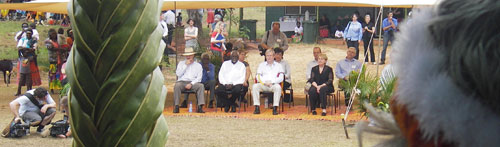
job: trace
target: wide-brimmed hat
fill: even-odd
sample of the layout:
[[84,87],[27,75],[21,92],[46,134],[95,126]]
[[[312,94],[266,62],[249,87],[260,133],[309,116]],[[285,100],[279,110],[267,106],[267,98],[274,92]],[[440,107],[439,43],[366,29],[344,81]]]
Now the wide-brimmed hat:
[[184,56],[194,55],[195,53],[192,47],[187,47],[189,48],[185,48],[184,53],[181,55]]

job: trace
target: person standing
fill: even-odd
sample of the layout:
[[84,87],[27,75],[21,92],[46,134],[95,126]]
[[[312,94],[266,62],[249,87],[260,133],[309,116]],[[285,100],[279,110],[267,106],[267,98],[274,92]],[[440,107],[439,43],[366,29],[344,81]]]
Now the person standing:
[[69,48],[65,47],[58,43],[58,35],[54,29],[50,29],[48,33],[48,37],[45,41],[45,44],[48,50],[49,58],[49,74],[48,72],[49,80],[49,90],[50,90],[52,94],[54,90],[61,90],[62,86],[61,82],[62,78],[61,72],[62,64],[65,63],[65,58],[64,54],[65,55]]
[[276,47],[279,47],[285,51],[288,49],[288,41],[286,35],[282,32],[280,30],[280,23],[278,22],[273,22],[272,25],[272,29],[266,32],[263,37],[260,45],[263,49],[267,49],[267,50],[271,49],[271,50]]
[[187,48],[191,47],[191,48],[195,49],[195,53],[199,48],[198,47],[198,43],[197,39],[198,35],[198,28],[194,26],[194,20],[192,19],[188,19],[187,24],[188,22],[188,27],[185,28],[184,32],[185,46]]
[[[235,101],[240,98],[242,86],[245,81],[246,69],[245,65],[238,60],[239,56],[237,51],[231,51],[231,60],[225,61],[222,65],[219,72],[219,84],[216,91],[218,97],[225,108],[225,112],[228,112],[231,107],[231,112],[236,112],[237,105]],[[227,95],[228,95],[227,91],[230,91],[231,97],[229,100]]]
[[164,15],[164,19],[166,23],[168,31],[167,40],[166,42],[168,48],[169,46],[170,48],[172,40],[173,32],[175,28],[175,23],[176,17],[174,12],[172,11],[174,10],[167,10]]
[[369,61],[376,65],[375,61],[375,57],[373,45],[373,40],[372,36],[375,30],[375,27],[373,22],[371,22],[371,19],[369,14],[366,14],[365,16],[365,20],[363,23],[363,40],[364,48],[365,62],[368,62],[368,56],[367,52],[369,49],[370,54],[370,56],[369,54],[371,60]]
[[358,15],[357,14],[353,14],[352,17],[352,21],[350,21],[344,31],[344,38],[346,41],[348,49],[350,47],[354,47],[356,51],[354,58],[354,59],[358,59],[359,55],[359,43],[363,42],[362,41],[363,33],[363,28],[361,24],[357,19],[358,19]]
[[28,28],[28,29],[24,31],[25,35],[26,36],[20,39],[19,40],[17,45],[19,57],[18,64],[18,78],[19,76],[17,93],[14,95],[19,96],[21,93],[21,87],[23,86],[27,86],[27,90],[33,89],[32,88],[32,86],[37,86],[41,85],[41,81],[39,72],[38,67],[36,63],[36,54],[35,52],[38,48],[37,40],[32,37],[33,33],[31,29]]
[[386,54],[387,48],[389,41],[392,43],[394,39],[394,34],[396,30],[398,23],[396,18],[393,18],[393,12],[389,12],[387,15],[387,18],[384,19],[382,23],[383,31],[384,31],[383,38],[384,36],[383,43],[383,49],[381,55],[381,59],[380,64],[385,64]]
[[220,57],[222,61],[223,57],[223,52],[225,49],[224,44],[226,40],[225,41],[225,37],[223,33],[224,31],[224,25],[222,22],[218,22],[215,26],[215,28],[211,36],[211,50],[213,54]]

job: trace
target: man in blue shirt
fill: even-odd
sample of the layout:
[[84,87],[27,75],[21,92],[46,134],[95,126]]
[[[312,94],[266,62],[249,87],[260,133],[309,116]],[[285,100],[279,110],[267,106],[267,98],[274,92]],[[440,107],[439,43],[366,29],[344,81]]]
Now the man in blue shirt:
[[397,19],[395,18],[393,18],[393,12],[389,12],[387,15],[387,18],[384,19],[382,24],[383,24],[384,35],[383,36],[384,38],[383,47],[380,64],[385,64],[385,60],[386,52],[389,41],[392,43],[394,39],[394,34],[396,30],[397,24],[398,26]]
[[[205,89],[207,89],[210,91],[209,94],[210,99],[209,103],[208,108],[213,108],[213,103],[215,95],[215,88],[216,84],[215,77],[215,66],[211,63],[210,62],[210,58],[208,54],[207,53],[203,53],[201,57],[202,62],[201,63],[203,69],[202,74],[203,72],[202,76],[201,83],[204,84]],[[186,108],[187,106],[188,95],[185,95],[185,99],[182,104],[181,107],[182,108]]]
[[[355,53],[355,49],[354,47],[350,47],[347,52],[347,54],[346,59],[342,60],[339,61],[336,66],[335,71],[335,75],[340,79],[338,80],[343,80],[347,81],[349,78],[349,74],[353,71],[358,71],[360,70],[362,65],[358,60],[354,59]],[[347,107],[349,100],[350,96],[344,89],[345,100],[345,104]]]

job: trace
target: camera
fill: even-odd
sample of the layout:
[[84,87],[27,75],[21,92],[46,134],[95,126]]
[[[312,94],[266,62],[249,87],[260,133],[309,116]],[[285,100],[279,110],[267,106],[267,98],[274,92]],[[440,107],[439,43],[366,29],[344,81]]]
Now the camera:
[[58,135],[64,135],[68,132],[69,124],[67,121],[68,120],[59,120],[50,124],[53,126],[50,129],[50,135],[54,137],[56,137]]
[[265,56],[266,49],[265,49],[260,45],[258,45],[258,48],[261,56]]
[[20,122],[14,123],[16,122],[12,122],[10,129],[9,137],[20,138],[18,137],[26,136],[28,133],[29,135],[30,127],[29,123],[24,123],[24,124]]

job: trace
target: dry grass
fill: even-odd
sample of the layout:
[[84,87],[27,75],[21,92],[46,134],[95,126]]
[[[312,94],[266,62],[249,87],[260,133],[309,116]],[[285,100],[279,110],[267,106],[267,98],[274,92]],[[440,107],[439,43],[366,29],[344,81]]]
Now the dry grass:
[[[253,120],[241,119],[196,117],[167,117],[170,135],[166,146],[258,146],[337,146],[341,147],[358,146],[357,142],[357,138],[355,134],[355,129],[349,127],[348,131],[351,139],[346,139],[341,123],[337,123],[325,121],[306,121],[276,120],[272,121],[266,120]],[[385,137],[366,135],[364,145],[373,146],[377,141]]]

